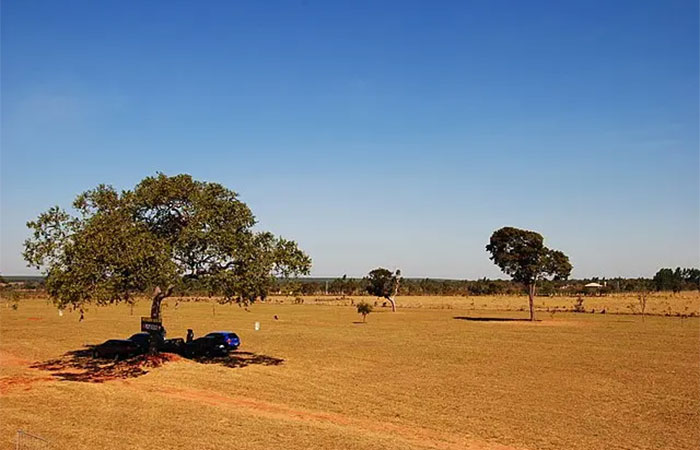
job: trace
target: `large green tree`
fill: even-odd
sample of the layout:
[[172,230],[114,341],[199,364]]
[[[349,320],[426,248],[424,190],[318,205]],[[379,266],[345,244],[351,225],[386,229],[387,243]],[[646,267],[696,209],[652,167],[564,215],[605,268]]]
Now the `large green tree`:
[[399,269],[394,273],[393,273],[387,269],[380,267],[369,272],[367,279],[367,292],[371,295],[387,299],[390,303],[392,308],[392,312],[396,312],[396,307],[395,298],[398,292],[401,278],[400,277],[401,273]]
[[490,258],[500,269],[514,280],[527,286],[529,299],[530,320],[535,320],[534,311],[534,301],[537,281],[543,279],[564,280],[571,274],[572,267],[567,256],[560,251],[548,249],[544,244],[544,239],[539,233],[512,227],[504,227],[494,232],[486,249],[491,254]]
[[681,291],[683,284],[683,279],[681,269],[677,268],[675,271],[670,268],[662,268],[654,275],[653,282],[657,291],[672,291],[675,293]]
[[700,289],[700,270],[695,268],[682,268],[678,267],[674,270],[670,268],[661,268],[655,275],[653,279],[653,284],[657,291],[671,291],[677,293],[684,289]]
[[239,199],[236,193],[216,183],[198,181],[185,174],[170,177],[162,174],[143,179],[133,190],[118,192],[110,186],[102,185],[78,195],[73,204],[76,215],[54,206],[26,225],[34,232],[24,245],[24,257],[29,264],[45,271],[47,290],[58,306],[82,309],[89,304],[102,305],[133,300],[134,296],[144,292],[152,292],[151,318],[160,318],[162,301],[192,281],[222,295],[225,302],[249,303],[265,298],[276,277],[310,273],[311,260],[294,242],[252,229],[257,222],[248,206]]

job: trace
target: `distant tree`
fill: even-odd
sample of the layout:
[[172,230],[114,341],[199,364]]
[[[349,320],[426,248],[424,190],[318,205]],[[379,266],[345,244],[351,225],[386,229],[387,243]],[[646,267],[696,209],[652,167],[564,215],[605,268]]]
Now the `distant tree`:
[[331,292],[344,296],[348,293],[346,291],[348,284],[348,280],[347,275],[343,275],[343,277],[335,279],[331,282],[329,287]]
[[669,268],[661,268],[655,275],[653,279],[654,286],[657,291],[672,291],[676,293],[681,291],[683,284],[683,277],[680,267],[675,270]]
[[268,232],[253,231],[256,220],[247,205],[239,200],[237,194],[219,184],[194,180],[188,175],[167,176],[160,174],[143,179],[133,190],[118,192],[110,186],[103,185],[79,195],[72,205],[78,213],[74,216],[55,206],[27,224],[34,234],[24,243],[24,257],[29,265],[45,269],[47,291],[61,310],[68,305],[81,310],[88,304],[103,305],[131,300],[135,294],[152,289],[151,318],[161,318],[161,302],[190,281],[198,281],[197,287],[221,293],[225,302],[249,303],[266,297],[277,276],[286,276],[309,273],[311,259],[298,248],[295,242],[276,237]]
[[642,316],[642,321],[644,321],[646,307],[647,305],[648,296],[648,292],[644,291],[643,291],[638,294],[637,298],[639,306],[640,311]]
[[700,290],[700,269],[696,268],[685,268],[681,270],[682,277],[687,286],[688,289],[696,289]]
[[694,268],[682,268],[678,267],[674,270],[670,268],[662,268],[656,273],[653,279],[653,287],[658,291],[671,291],[677,293],[684,289],[691,290],[700,289],[700,269]]
[[301,286],[301,294],[304,295],[313,295],[321,291],[321,288],[319,283],[315,282],[304,282]]
[[372,312],[373,310],[373,306],[368,303],[360,301],[356,306],[358,314],[361,314],[363,317],[363,322],[367,321],[366,320],[366,316]]
[[533,231],[524,230],[511,227],[504,227],[494,232],[486,249],[491,254],[490,258],[503,272],[512,277],[514,281],[526,285],[528,289],[529,300],[530,320],[535,320],[534,311],[534,302],[537,280],[551,278],[555,280],[564,280],[570,275],[572,267],[567,256],[560,251],[548,249],[544,244],[543,236]]
[[399,269],[394,273],[384,268],[378,268],[369,272],[368,279],[367,292],[371,295],[387,299],[390,303],[392,308],[392,312],[396,312],[395,296],[396,298],[400,284],[400,277],[401,273]]

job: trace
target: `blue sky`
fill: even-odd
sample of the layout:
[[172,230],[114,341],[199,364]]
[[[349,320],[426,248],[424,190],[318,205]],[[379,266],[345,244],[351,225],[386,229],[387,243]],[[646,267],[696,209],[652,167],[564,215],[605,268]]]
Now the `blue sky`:
[[22,241],[29,235],[24,223],[54,204],[68,207],[75,195],[102,182],[129,189],[146,175],[186,173],[233,188],[256,214],[261,227],[295,240],[314,258],[314,276],[360,275],[377,266],[400,267],[407,276],[466,278],[502,276],[483,249],[494,229],[508,225],[541,231],[549,246],[563,250],[572,260],[575,276],[650,276],[661,266],[697,266],[700,259],[700,164],[698,152],[698,7],[696,1],[586,1],[332,2],[315,0],[286,2],[74,2],[8,0],[2,3],[2,116],[0,273],[32,274],[21,259]]

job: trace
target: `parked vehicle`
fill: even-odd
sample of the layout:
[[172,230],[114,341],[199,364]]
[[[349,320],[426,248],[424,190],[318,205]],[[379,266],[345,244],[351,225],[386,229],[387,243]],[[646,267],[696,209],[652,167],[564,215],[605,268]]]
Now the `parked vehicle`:
[[[151,334],[144,332],[133,334],[127,339],[112,339],[94,347],[92,353],[93,357],[100,358],[122,359],[146,353],[149,351],[151,340]],[[163,342],[157,342],[158,349],[162,349],[165,346]],[[176,344],[171,344],[168,348],[176,348]]]
[[207,356],[225,356],[231,351],[236,350],[240,345],[240,339],[234,332],[213,332],[202,337],[195,339],[190,342],[185,343],[185,347],[184,355],[188,357]]
[[164,340],[159,349],[160,351],[169,353],[184,354],[185,348],[186,347],[185,342],[182,338],[173,338]]
[[93,346],[92,355],[95,358],[106,358],[118,360],[131,357],[143,353],[139,344],[131,340],[125,339],[112,339],[107,341],[94,347]]
[[205,337],[207,336],[198,338],[186,343],[183,355],[187,357],[216,356],[221,356],[227,353],[225,346],[212,337]]
[[[235,333],[227,331],[219,331],[210,333],[197,339],[187,342],[181,338],[163,339],[157,338],[156,346],[159,351],[179,354],[187,357],[210,356],[224,356],[240,347],[240,338]],[[148,352],[153,338],[149,333],[141,332],[133,335],[127,339],[112,339],[94,347],[92,353],[94,358],[101,358],[122,359],[127,358]]]
[[141,353],[145,353],[148,352],[151,340],[150,334],[145,332],[141,332],[135,334],[127,339],[137,344],[141,350]]
[[212,332],[204,336],[207,337],[211,337],[222,343],[226,347],[228,351],[233,351],[237,350],[240,345],[240,339],[236,333],[227,331],[219,331],[215,332]]

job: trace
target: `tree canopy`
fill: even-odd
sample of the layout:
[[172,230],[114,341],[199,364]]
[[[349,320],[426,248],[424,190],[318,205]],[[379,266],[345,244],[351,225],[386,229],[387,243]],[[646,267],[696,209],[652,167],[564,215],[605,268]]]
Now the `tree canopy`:
[[561,280],[569,277],[572,267],[567,256],[561,251],[548,249],[545,245],[543,237],[537,232],[510,227],[504,227],[494,232],[486,249],[491,254],[490,258],[503,272],[512,277],[514,281],[522,283],[528,286],[530,301],[530,319],[534,320],[534,303],[535,288],[537,281],[541,279],[548,279]]
[[380,267],[369,272],[367,279],[368,283],[366,288],[368,293],[377,297],[387,298],[392,306],[392,311],[395,311],[395,297],[399,288],[401,271],[397,270],[393,273],[387,269]]
[[678,267],[674,270],[670,268],[661,268],[654,276],[653,281],[655,289],[659,291],[672,291],[675,293],[679,292],[684,289],[700,289],[700,269],[692,268],[682,268]]
[[364,302],[359,302],[356,306],[357,312],[363,316],[363,322],[367,321],[366,320],[366,316],[372,312],[373,310],[373,306],[368,303]]
[[26,225],[34,232],[24,245],[24,257],[29,264],[45,271],[47,289],[59,307],[70,306],[81,309],[90,302],[99,305],[132,300],[135,294],[154,289],[151,317],[160,317],[160,302],[193,280],[223,295],[225,302],[248,303],[265,298],[276,276],[309,274],[311,259],[293,242],[263,231],[255,231],[256,220],[247,205],[239,200],[236,193],[217,183],[197,181],[184,174],[169,177],[162,173],[141,181],[134,189],[118,192],[110,186],[102,185],[78,195],[72,205],[77,214],[73,215],[58,207],[51,208]]

